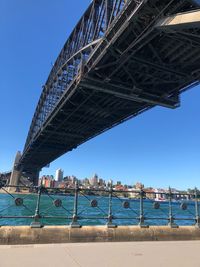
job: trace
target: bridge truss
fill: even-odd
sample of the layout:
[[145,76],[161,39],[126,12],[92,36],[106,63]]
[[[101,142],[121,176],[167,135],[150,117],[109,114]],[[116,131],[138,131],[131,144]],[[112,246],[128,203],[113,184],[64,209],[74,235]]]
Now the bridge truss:
[[183,0],[94,0],[88,8],[72,32],[60,53],[53,67],[45,84],[34,115],[32,121],[22,156],[17,168],[24,172],[31,173],[42,168],[61,155],[75,148],[86,141],[118,124],[139,114],[157,105],[172,108],[179,107],[179,94],[190,86],[193,86],[199,82],[200,72],[200,22],[172,26],[161,24],[162,19],[176,16],[177,13],[185,14],[189,12],[198,12],[200,5],[197,1]]

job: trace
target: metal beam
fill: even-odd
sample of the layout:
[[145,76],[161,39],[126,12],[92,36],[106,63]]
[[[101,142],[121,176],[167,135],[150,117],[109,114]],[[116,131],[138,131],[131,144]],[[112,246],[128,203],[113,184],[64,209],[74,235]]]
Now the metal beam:
[[79,134],[72,132],[72,133],[64,131],[62,132],[60,132],[52,130],[45,130],[46,133],[49,134],[53,135],[53,137],[62,137],[60,138],[64,137],[69,138],[67,137],[80,138],[84,138],[85,136],[81,134]]
[[[179,106],[179,93],[184,90],[183,87],[199,80],[199,66],[198,62],[199,52],[199,28],[185,30],[185,23],[171,25],[160,25],[161,29],[170,29],[165,32],[155,27],[162,17],[179,12],[190,10],[197,7],[192,1],[168,0],[157,1],[143,0],[93,0],[89,7],[72,32],[55,63],[45,85],[32,122],[23,154],[20,163],[22,170],[40,168],[64,153],[70,151],[91,138],[136,115],[156,105],[172,108]],[[188,19],[187,24],[192,27],[194,21]],[[190,13],[182,13],[169,18],[174,18],[181,15],[186,15]]]
[[163,30],[173,29],[177,29],[177,30],[181,29],[192,28],[200,28],[200,10],[195,10],[195,11],[184,13],[182,13],[171,16],[164,18],[163,18],[156,24],[156,28]]
[[143,58],[139,58],[139,57],[134,56],[132,57],[131,57],[130,61],[133,61],[133,63],[135,63],[134,61],[140,62],[139,63],[141,64],[150,66],[150,67],[158,70],[161,71],[168,73],[174,74],[181,77],[185,77],[187,74],[183,72],[178,71],[171,67],[167,67],[169,66],[162,64],[164,65],[161,65],[155,62],[153,62],[149,60]]
[[[149,93],[141,89],[134,87],[136,88],[125,88],[123,85],[122,87],[114,84],[98,81],[94,83],[88,82],[86,80],[81,82],[81,85],[86,88],[89,89],[103,93],[112,95],[119,98],[125,99],[131,101],[142,103],[144,102],[145,103],[153,105],[157,105],[165,107],[174,109],[180,106],[180,102],[178,97],[162,97],[158,95]],[[126,90],[126,93],[123,92]],[[119,89],[121,89],[121,93],[120,91]]]

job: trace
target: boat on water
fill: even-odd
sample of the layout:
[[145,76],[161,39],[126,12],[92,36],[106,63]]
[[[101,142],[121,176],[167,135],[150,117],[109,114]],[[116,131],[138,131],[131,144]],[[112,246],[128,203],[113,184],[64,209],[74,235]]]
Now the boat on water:
[[159,198],[155,198],[155,201],[158,202],[165,202],[169,201],[165,198],[157,197]]

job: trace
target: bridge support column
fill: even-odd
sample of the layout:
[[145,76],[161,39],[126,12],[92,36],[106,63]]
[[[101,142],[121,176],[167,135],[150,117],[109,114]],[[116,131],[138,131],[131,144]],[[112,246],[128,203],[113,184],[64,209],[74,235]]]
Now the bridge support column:
[[16,170],[14,167],[11,175],[10,180],[10,181],[9,185],[12,186],[18,186],[19,184],[20,179],[21,175],[22,174],[20,170]]
[[[19,170],[16,168],[18,163],[19,163],[19,161],[21,157],[21,153],[19,150],[16,155],[13,168],[10,179],[9,185],[12,186],[18,186],[19,184],[20,178],[22,174],[21,170]],[[16,188],[14,187],[9,187],[9,191],[16,191]]]
[[32,181],[34,186],[38,186],[39,177],[39,173],[40,171],[41,170],[37,169],[35,170],[34,170],[27,174],[27,177],[29,177],[31,181]]

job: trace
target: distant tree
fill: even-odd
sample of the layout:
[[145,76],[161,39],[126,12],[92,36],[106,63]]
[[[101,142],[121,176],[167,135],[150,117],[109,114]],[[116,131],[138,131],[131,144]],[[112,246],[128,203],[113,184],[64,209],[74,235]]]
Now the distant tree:
[[192,189],[188,188],[187,191],[189,194],[194,194],[194,189]]

